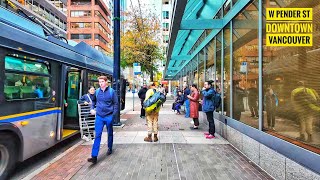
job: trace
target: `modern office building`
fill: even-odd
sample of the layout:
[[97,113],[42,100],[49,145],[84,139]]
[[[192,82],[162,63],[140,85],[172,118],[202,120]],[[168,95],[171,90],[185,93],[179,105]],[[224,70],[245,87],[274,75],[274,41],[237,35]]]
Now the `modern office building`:
[[162,9],[161,22],[162,27],[161,30],[162,37],[163,51],[165,54],[167,51],[167,49],[169,41],[169,35],[171,24],[172,9],[172,0],[162,0],[162,6],[161,4]]
[[68,12],[67,18],[68,28],[68,38],[77,42],[83,41],[95,48],[109,55],[113,50],[111,42],[112,36],[112,13],[103,0],[68,0],[67,4]]
[[[165,80],[178,80],[181,87],[185,82],[198,85],[198,89],[202,89],[205,81],[213,80],[214,87],[221,97],[221,104],[214,113],[216,132],[225,138],[236,148],[276,179],[320,179],[320,96],[320,70],[319,61],[320,52],[319,23],[320,1],[280,0],[239,0],[217,1],[199,1],[175,0],[173,7],[173,15],[165,73]],[[276,33],[281,29],[269,30],[268,26],[276,27],[281,26],[290,27],[293,23],[298,29],[286,29],[286,35]],[[310,37],[311,41],[306,41],[302,43],[285,41],[287,39],[298,37]],[[290,18],[288,14],[296,11],[308,13],[304,18]],[[283,9],[288,10],[277,19],[271,19],[269,12],[284,12]],[[310,27],[302,32],[298,28],[303,26]],[[278,41],[270,41],[271,37],[275,37]],[[299,8],[290,10],[286,8]],[[201,117],[207,117],[204,113]]]
[[[21,9],[26,15],[31,16],[32,16],[38,19],[44,24],[54,31],[63,36],[66,37],[67,33],[67,10],[66,1],[60,0],[10,0],[9,2],[11,3],[17,8]],[[0,0],[0,5],[7,8],[12,9],[8,4],[6,0]]]

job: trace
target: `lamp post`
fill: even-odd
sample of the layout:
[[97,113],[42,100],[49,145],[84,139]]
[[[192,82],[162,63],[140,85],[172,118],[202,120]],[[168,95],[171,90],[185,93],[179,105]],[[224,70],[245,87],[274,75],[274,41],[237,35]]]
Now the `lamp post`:
[[114,20],[113,18],[114,24],[114,32],[113,30],[114,36],[114,69],[113,71],[114,85],[118,101],[118,111],[115,116],[114,119],[113,125],[115,126],[119,126],[121,125],[120,118],[120,0],[114,0]]

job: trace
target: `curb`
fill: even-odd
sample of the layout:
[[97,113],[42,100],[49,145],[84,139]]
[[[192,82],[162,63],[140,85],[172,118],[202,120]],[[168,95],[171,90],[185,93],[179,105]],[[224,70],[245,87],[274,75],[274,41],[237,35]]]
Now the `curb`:
[[68,149],[64,152],[53,159],[47,163],[43,165],[39,168],[28,175],[21,180],[29,180],[33,178],[47,168],[52,164],[56,162],[66,155],[67,154],[72,151],[77,147],[84,143],[83,140],[79,140],[81,141],[79,142]]

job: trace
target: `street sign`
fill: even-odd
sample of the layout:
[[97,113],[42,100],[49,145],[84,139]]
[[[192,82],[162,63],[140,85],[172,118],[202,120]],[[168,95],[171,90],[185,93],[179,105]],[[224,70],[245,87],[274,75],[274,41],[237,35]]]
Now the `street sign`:
[[247,73],[248,69],[247,64],[247,62],[241,62],[240,71],[242,73]]
[[133,69],[134,75],[140,75],[141,73],[141,67],[139,63],[133,63]]

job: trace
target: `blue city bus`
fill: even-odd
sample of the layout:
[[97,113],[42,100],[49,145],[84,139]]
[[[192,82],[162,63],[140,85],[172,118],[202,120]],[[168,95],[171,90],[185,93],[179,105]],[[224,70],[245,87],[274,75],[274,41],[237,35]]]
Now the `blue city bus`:
[[[83,42],[78,43],[74,46],[68,44],[52,36],[46,35],[43,27],[27,18],[23,17],[16,13],[0,7],[0,179],[5,179],[18,162],[21,162],[47,149],[77,133],[79,129],[79,124],[77,108],[77,101],[81,96],[87,92],[88,87],[92,85],[98,88],[98,82],[97,77],[101,75],[106,75],[112,82],[113,64],[113,60],[97,50]],[[124,109],[125,89],[125,81],[122,77],[121,82],[121,109]]]

